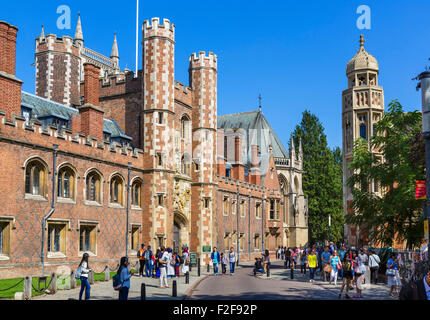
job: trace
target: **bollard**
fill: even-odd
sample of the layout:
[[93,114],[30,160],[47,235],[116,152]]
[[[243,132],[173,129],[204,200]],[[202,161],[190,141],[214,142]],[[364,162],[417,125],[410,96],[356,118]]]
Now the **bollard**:
[[76,288],[76,280],[74,271],[71,271],[70,280],[71,278],[70,284],[70,288],[72,289]]
[[294,271],[292,267],[291,270],[291,279],[294,279]]
[[24,288],[23,299],[26,300],[30,300],[32,295],[32,277],[30,276],[26,276],[24,280]]
[[106,266],[104,272],[104,281],[109,281],[110,279],[110,275],[109,268],[110,267]]
[[192,272],[192,266],[190,262],[189,267],[189,272]]
[[54,272],[51,276],[51,284],[49,290],[51,294],[53,294],[57,292],[57,274],[55,273]]
[[172,297],[177,297],[177,284],[176,280],[173,280],[172,291]]
[[254,268],[253,271],[254,276],[256,276],[256,268]]
[[185,275],[185,284],[189,284],[189,273],[188,271]]
[[91,269],[88,275],[88,281],[90,284],[94,284],[94,271],[92,270]]
[[146,290],[145,283],[142,283],[141,286],[141,300],[146,300]]
[[207,271],[209,274],[210,270],[210,265],[208,263],[207,267]]
[[198,258],[198,267],[197,265],[198,271],[198,277],[200,277],[200,258]]
[[270,277],[270,267],[268,263],[267,268],[267,277]]

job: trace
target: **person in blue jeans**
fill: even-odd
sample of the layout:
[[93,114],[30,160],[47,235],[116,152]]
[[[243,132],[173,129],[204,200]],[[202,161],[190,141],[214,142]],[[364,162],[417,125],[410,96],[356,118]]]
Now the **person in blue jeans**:
[[89,267],[88,261],[89,257],[88,253],[84,253],[81,261],[79,265],[81,269],[80,277],[81,283],[81,287],[79,295],[79,300],[82,300],[82,296],[85,289],[85,300],[90,300],[90,293],[91,287],[88,281],[88,277],[89,273],[92,270]]
[[152,265],[151,266],[152,259],[152,255],[153,255],[151,250],[151,246],[148,245],[148,247],[146,251],[144,253],[145,269],[145,273],[147,277],[151,277]]
[[232,247],[231,246],[230,251],[228,255],[228,258],[230,266],[230,275],[233,275],[234,273],[235,268],[235,264],[237,260],[237,255],[234,251],[234,248]]
[[220,256],[219,252],[217,252],[217,248],[215,247],[214,246],[213,251],[211,254],[211,258],[213,265],[214,273],[215,277],[218,273],[218,263],[221,263]]
[[119,300],[128,300],[128,296],[130,285],[130,279],[132,275],[132,274],[128,272],[128,267],[127,269],[128,263],[128,258],[123,256],[120,260],[120,266],[116,274],[120,274],[120,280],[122,284],[122,286],[120,290],[119,291]]
[[[343,244],[341,248],[339,251],[339,257],[341,261],[343,261],[346,253],[347,252],[345,247]],[[343,268],[339,270],[339,279],[342,280],[343,278]]]

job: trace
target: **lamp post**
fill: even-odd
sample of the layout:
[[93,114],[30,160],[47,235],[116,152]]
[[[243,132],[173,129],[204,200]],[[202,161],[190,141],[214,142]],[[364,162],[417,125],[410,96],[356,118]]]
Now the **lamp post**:
[[[421,80],[419,86],[421,86],[422,102],[422,130],[425,141],[426,165],[426,207],[423,214],[427,214],[427,223],[430,223],[430,216],[428,213],[428,208],[430,208],[430,71],[425,71],[418,76],[418,79]],[[429,264],[430,264],[429,244],[430,236],[430,230],[427,236],[427,256]]]
[[329,213],[328,220],[328,226],[329,238],[329,242],[331,242],[331,216]]

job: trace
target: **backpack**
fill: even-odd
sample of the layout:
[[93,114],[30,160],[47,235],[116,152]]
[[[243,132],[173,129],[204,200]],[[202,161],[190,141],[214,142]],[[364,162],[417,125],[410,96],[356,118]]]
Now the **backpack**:
[[116,290],[117,291],[121,289],[123,284],[120,279],[120,273],[118,273],[114,275],[112,279],[113,281],[113,286],[114,290]]
[[150,259],[150,255],[148,250],[147,249],[144,253],[144,258],[145,260],[149,260]]
[[81,270],[82,270],[81,266],[79,266],[76,271],[75,275],[75,279],[80,279],[81,274]]
[[181,255],[179,258],[180,260],[180,264],[184,264],[184,259]]
[[176,266],[176,261],[175,260],[177,259],[173,259],[173,256],[170,262],[171,267],[172,266]]

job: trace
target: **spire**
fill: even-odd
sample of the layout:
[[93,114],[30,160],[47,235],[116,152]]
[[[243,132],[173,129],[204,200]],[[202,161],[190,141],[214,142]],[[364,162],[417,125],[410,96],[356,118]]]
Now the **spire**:
[[41,33],[39,38],[39,42],[42,42],[45,38],[44,27],[42,24]]
[[110,58],[119,58],[118,47],[117,42],[116,31],[115,33],[114,40],[112,49]]
[[83,42],[84,41],[82,29],[81,22],[80,13],[78,13],[78,20],[76,28],[74,40],[78,40]]
[[261,102],[262,98],[261,99],[261,94],[259,94],[259,99],[258,97],[259,101],[259,112],[263,111],[262,110]]
[[364,48],[364,42],[367,40],[364,40],[364,37],[362,33],[360,36],[359,44],[360,42],[360,49],[363,48]]

